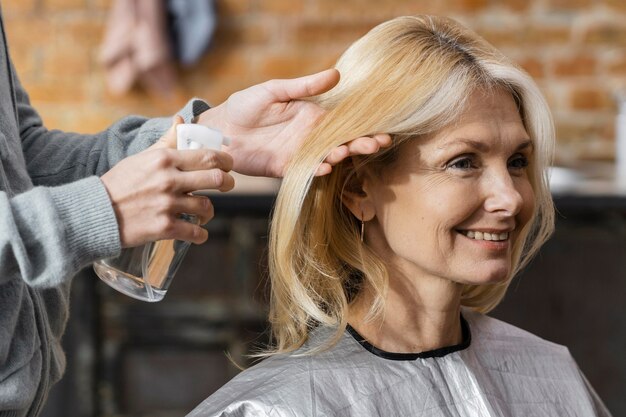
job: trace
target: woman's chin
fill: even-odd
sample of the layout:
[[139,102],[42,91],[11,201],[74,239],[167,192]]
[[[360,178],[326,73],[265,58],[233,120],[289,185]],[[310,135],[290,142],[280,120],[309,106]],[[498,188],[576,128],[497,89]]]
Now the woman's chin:
[[469,285],[490,285],[499,284],[505,282],[509,278],[510,272],[510,267],[502,268],[491,268],[487,270],[483,271],[478,271],[471,276],[461,280],[460,279],[461,283]]

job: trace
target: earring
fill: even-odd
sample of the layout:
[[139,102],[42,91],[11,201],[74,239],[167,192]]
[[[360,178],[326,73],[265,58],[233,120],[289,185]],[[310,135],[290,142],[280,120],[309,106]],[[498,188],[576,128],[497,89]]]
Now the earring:
[[362,211],[361,222],[360,239],[361,242],[365,241],[364,240],[364,215]]

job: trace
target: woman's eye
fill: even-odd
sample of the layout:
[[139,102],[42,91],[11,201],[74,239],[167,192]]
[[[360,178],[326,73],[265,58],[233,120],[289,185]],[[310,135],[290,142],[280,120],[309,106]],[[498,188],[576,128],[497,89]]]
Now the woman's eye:
[[529,164],[528,158],[526,156],[522,155],[518,155],[514,157],[509,161],[509,167],[510,167],[514,169],[522,169],[526,168]]
[[467,170],[473,168],[474,168],[473,162],[472,158],[468,157],[462,157],[464,158],[459,158],[452,161],[446,166],[449,168]]

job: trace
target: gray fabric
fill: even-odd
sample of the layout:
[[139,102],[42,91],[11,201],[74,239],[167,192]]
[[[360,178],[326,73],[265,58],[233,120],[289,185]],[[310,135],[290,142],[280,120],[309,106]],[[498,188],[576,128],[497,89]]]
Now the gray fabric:
[[[68,313],[69,286],[72,276],[80,269],[97,259],[115,256],[120,250],[118,226],[108,195],[98,176],[126,156],[140,151],[156,141],[171,124],[171,118],[149,119],[134,116],[123,119],[104,132],[93,135],[80,135],[45,129],[37,112],[31,106],[10,62],[3,25],[0,18],[0,196],[0,416],[34,416],[38,414],[52,384],[60,378],[66,364],[60,344]],[[181,113],[188,123],[193,116],[193,100]]]
[[359,417],[367,416],[458,417],[512,417],[545,416],[573,417],[610,416],[608,411],[588,384],[566,348],[541,339],[529,333],[497,320],[465,309],[463,315],[469,324],[471,343],[458,350],[438,356],[433,352],[411,360],[388,359],[372,353],[347,332],[332,349],[308,357],[299,354],[324,342],[333,333],[326,329],[318,329],[303,348],[293,354],[272,357],[241,373],[192,411],[187,417],[259,417],[263,416],[284,417],[328,416]]
[[172,35],[174,39],[175,52],[178,58],[183,65],[190,66],[198,62],[208,47],[211,41],[217,25],[217,15],[215,11],[215,7],[214,0],[167,0],[167,7],[172,19]]

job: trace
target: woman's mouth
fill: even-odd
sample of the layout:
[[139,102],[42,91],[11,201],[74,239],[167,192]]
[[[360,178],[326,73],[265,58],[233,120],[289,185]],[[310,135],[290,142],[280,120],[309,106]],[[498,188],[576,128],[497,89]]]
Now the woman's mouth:
[[456,230],[460,233],[469,238],[474,240],[489,241],[504,241],[508,240],[509,236],[509,232],[499,232],[495,231],[489,232],[469,230]]

